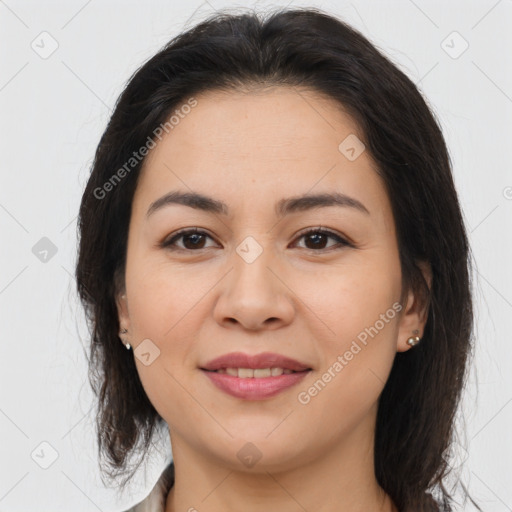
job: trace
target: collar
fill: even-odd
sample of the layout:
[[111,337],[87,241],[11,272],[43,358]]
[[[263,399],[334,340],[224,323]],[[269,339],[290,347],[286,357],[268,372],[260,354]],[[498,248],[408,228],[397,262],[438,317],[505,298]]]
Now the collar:
[[145,499],[124,512],[165,512],[165,503],[169,492],[174,483],[174,464],[172,460],[169,465],[165,468],[160,477],[149,494]]

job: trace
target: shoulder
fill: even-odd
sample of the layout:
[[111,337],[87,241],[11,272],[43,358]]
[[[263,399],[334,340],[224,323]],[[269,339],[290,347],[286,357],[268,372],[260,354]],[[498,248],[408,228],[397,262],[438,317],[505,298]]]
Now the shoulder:
[[174,483],[174,465],[172,461],[164,470],[159,479],[154,486],[149,494],[145,499],[124,512],[164,512],[166,499],[169,492]]

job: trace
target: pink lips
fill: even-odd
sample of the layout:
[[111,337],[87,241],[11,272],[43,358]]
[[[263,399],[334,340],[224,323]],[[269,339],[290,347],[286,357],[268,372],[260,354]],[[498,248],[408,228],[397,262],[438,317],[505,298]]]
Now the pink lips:
[[[281,355],[267,352],[252,356],[240,352],[220,356],[204,365],[201,370],[218,388],[234,397],[250,400],[262,400],[276,395],[282,391],[296,384],[306,376],[311,368],[304,364],[297,361]],[[281,368],[291,370],[297,373],[284,374],[277,376],[254,378],[241,378],[223,373],[216,373],[215,370],[226,368]]]

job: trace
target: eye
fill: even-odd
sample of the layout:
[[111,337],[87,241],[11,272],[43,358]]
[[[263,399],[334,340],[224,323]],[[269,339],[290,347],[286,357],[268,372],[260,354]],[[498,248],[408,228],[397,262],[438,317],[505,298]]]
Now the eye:
[[[305,238],[306,245],[309,241],[310,245],[303,248],[307,249],[315,251],[330,249],[337,246],[348,246],[353,247],[353,245],[337,234],[327,230],[319,228],[314,228],[302,233],[299,237],[299,239]],[[325,247],[329,239],[335,240],[335,244]]]
[[[160,244],[162,248],[168,248],[172,250],[194,250],[210,248],[204,245],[206,238],[213,238],[205,232],[195,228],[193,229],[186,229],[177,233],[169,239],[165,240]],[[181,239],[183,240],[183,246],[176,245],[176,241]]]

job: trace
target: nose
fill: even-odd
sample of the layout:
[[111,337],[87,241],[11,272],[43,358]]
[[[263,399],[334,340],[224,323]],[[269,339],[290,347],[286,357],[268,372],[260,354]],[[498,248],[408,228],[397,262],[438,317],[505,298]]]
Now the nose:
[[220,283],[220,294],[214,308],[214,318],[221,326],[231,328],[236,327],[248,330],[278,329],[291,323],[295,314],[292,289],[286,284],[286,280],[272,256],[269,249],[265,249],[253,262],[248,262],[235,253],[233,257],[233,268]]

